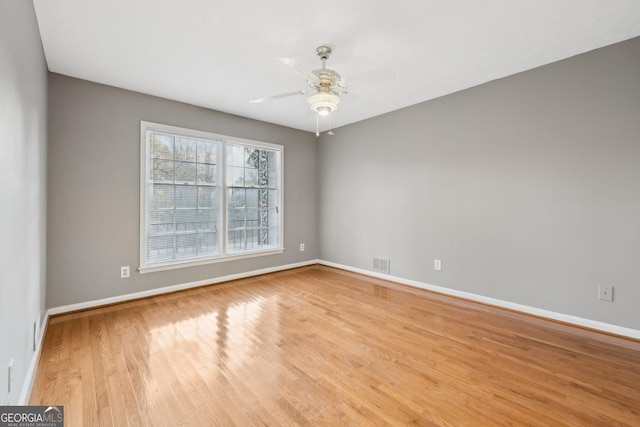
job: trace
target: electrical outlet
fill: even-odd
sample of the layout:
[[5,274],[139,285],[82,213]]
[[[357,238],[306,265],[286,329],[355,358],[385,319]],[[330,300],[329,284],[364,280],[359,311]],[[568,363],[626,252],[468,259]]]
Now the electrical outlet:
[[613,302],[613,288],[612,286],[608,286],[598,285],[598,299],[604,301]]
[[300,250],[301,252],[305,251],[305,245],[306,244],[302,243],[300,245]]
[[129,278],[130,276],[130,266],[122,266],[121,269],[121,278]]
[[14,379],[14,366],[13,368],[14,363],[14,359],[11,359],[8,365],[7,388],[7,393],[11,393]]
[[34,328],[33,347],[33,351],[36,351],[38,347],[40,340],[40,332],[42,315],[41,311],[39,311],[36,318],[34,322]]
[[436,271],[440,271],[442,270],[442,266],[441,261],[442,260],[436,259],[434,261],[434,270]]

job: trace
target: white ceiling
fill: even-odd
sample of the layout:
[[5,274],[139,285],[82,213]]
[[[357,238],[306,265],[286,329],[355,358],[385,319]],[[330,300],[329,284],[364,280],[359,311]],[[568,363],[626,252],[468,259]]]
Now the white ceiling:
[[334,128],[359,121],[640,35],[640,1],[635,0],[313,0],[33,0],[49,69],[54,72],[299,129],[315,132],[315,117],[306,104],[306,97],[297,96],[251,105],[248,100],[306,88],[305,77],[278,61],[281,56],[303,61],[311,68],[319,68],[320,62],[315,55],[315,47],[326,44],[333,48],[333,54],[326,65],[348,78],[373,70],[393,70],[395,78],[374,82],[354,82],[332,119]]

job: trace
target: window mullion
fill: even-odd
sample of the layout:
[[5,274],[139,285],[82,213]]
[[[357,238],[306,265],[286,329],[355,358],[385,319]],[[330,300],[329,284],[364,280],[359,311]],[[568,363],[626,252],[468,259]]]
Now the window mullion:
[[175,141],[175,137],[172,137],[172,151],[173,155],[172,162],[172,185],[173,189],[172,212],[173,238],[173,258],[175,259],[177,255],[177,223],[176,219],[177,215],[177,199],[176,174],[176,166]]
[[219,156],[218,154],[219,162],[218,172],[221,184],[220,206],[220,218],[221,238],[220,236],[221,252],[222,256],[227,256],[228,223],[227,222],[227,194],[228,188],[226,168],[227,168],[227,160],[226,158],[227,142],[223,140],[219,145]]

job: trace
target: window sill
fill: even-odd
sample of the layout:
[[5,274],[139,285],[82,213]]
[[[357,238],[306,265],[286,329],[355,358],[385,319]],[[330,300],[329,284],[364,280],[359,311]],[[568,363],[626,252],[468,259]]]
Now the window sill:
[[138,268],[138,272],[142,274],[184,268],[199,266],[216,263],[225,262],[257,257],[266,256],[284,253],[284,248],[264,250],[239,254],[229,255],[223,257],[198,260],[193,260],[181,262],[176,262],[169,264],[159,264],[148,266]]

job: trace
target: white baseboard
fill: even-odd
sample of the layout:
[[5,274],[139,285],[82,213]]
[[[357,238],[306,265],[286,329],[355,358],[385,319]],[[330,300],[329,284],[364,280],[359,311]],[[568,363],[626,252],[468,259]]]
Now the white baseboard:
[[174,292],[182,290],[239,279],[301,267],[318,264],[319,260],[312,260],[304,262],[284,265],[230,275],[213,278],[192,282],[174,285],[133,293],[73,304],[47,309],[47,315],[56,315],[76,311],[94,308],[107,305],[153,296]]
[[385,274],[370,271],[322,260],[318,260],[319,264],[349,271],[410,286],[461,298],[486,304],[533,315],[574,325],[635,339],[640,339],[640,330],[633,329],[575,316],[524,305],[471,293],[425,283]]
[[18,405],[27,405],[28,403],[35,378],[35,374],[40,356],[43,343],[46,331],[46,327],[48,324],[49,315],[47,311],[41,322],[41,325],[39,329],[40,334],[37,338],[37,343],[35,351],[33,353],[31,360],[27,369],[27,373],[18,402]]

